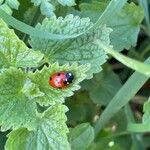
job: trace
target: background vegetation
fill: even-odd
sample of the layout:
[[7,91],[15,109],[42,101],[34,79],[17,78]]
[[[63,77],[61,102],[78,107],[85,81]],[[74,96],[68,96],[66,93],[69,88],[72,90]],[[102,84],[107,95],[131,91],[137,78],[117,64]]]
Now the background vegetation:
[[[6,149],[7,150],[75,150],[144,150],[150,148],[150,103],[149,99],[150,81],[148,80],[150,75],[150,33],[149,0],[110,0],[50,0],[0,0],[0,83],[0,123],[1,127],[0,138],[0,150]],[[51,74],[62,70],[65,71],[71,71],[75,74],[75,79],[72,85],[67,88],[62,90],[54,89],[48,85],[48,80]],[[14,28],[14,33],[10,28]],[[81,88],[79,87],[80,82]]]

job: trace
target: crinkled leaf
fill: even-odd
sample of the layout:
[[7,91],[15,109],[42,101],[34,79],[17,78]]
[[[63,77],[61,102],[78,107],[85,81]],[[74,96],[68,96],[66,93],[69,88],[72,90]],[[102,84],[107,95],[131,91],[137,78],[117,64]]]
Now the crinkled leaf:
[[42,0],[31,0],[32,4],[33,2],[35,6],[39,6],[41,4]]
[[50,17],[54,15],[55,6],[59,4],[57,3],[59,3],[64,6],[71,6],[75,5],[75,0],[59,0],[55,1],[43,0],[31,0],[32,4],[33,2],[35,6],[40,6],[40,9],[42,14],[48,16],[46,17]]
[[81,124],[77,126],[74,128],[70,129],[69,137],[69,141],[71,145],[72,150],[84,150],[91,144],[94,139],[94,130],[92,126],[88,123],[84,123],[82,124]]
[[0,125],[2,126],[2,130],[7,130],[11,128],[15,128],[14,129],[21,127],[26,127],[29,129],[33,127],[34,127],[34,123],[36,114],[36,103],[25,96],[23,88],[26,81],[26,75],[21,70],[13,69],[15,68],[11,68],[7,70],[1,70],[0,77]]
[[18,9],[19,5],[19,1],[17,0],[6,0],[6,3],[13,9]]
[[[71,66],[67,64],[62,66],[59,66],[58,63],[53,63],[55,64],[50,65],[50,67],[45,67],[40,71],[36,71],[35,73],[31,73],[30,76],[30,78],[34,84],[38,85],[38,87],[43,94],[44,92],[44,96],[40,97],[37,97],[36,100],[40,105],[53,105],[57,103],[62,103],[64,102],[64,98],[73,95],[73,91],[77,90],[80,88],[79,84],[82,80],[86,78],[85,72],[89,69],[89,66],[87,65],[83,65],[79,66],[75,63],[71,65]],[[61,72],[59,71],[68,71],[73,73],[75,77],[72,84],[70,84],[67,88],[63,89],[60,89],[54,88],[49,84],[49,80],[50,76],[57,72]]]
[[[143,18],[143,9],[142,11],[141,7],[137,6],[133,3],[129,3],[131,4],[126,4],[120,13],[114,15],[112,18],[106,20],[108,21],[104,23],[107,25],[107,26],[113,29],[113,31],[110,36],[111,41],[113,46],[114,46],[114,49],[119,51],[124,49],[124,48],[128,49],[132,46],[135,46],[137,41],[137,37],[140,29],[140,24]],[[99,2],[95,1],[91,3],[83,3],[80,5],[81,11],[80,16],[86,17],[87,15],[95,23],[104,10],[107,5],[107,2]]]
[[61,5],[65,6],[68,5],[66,6],[71,6],[75,5],[75,0],[58,0],[58,1]]
[[52,12],[56,9],[55,8],[52,4],[47,1],[42,1],[41,6],[40,5],[41,12],[42,14],[48,16],[46,17],[50,17],[55,14]]
[[39,61],[43,58],[43,54],[39,53],[41,52],[30,50],[32,49],[27,48],[25,44],[20,40],[19,39],[15,34],[13,30],[9,29],[5,23],[4,23],[2,19],[0,19],[0,68],[13,66],[18,67],[34,67],[38,65]]
[[121,87],[121,83],[118,76],[112,71],[108,70],[106,71],[101,72],[98,74],[94,75],[94,78],[90,80],[84,81],[82,85],[82,87],[87,90],[88,90],[90,97],[96,104],[105,105],[107,105],[110,101],[120,88]]
[[[90,33],[88,33],[82,36],[75,39],[64,40],[58,41],[54,41],[50,40],[42,39],[35,37],[31,37],[31,41],[30,42],[31,46],[35,49],[41,50],[46,56],[50,62],[50,63],[58,61],[61,64],[72,63],[77,62],[80,64],[87,64],[87,63],[91,64],[91,69],[87,72],[88,78],[91,78],[93,73],[98,73],[101,69],[100,65],[101,66],[104,62],[105,63],[107,57],[105,52],[93,43],[94,38],[95,39],[99,39],[108,46],[110,42],[109,37],[111,30],[112,29],[105,27],[107,26],[103,26]],[[81,19],[77,16],[69,15],[64,18],[60,17],[58,19],[55,17],[53,17],[49,19],[45,19],[42,24],[38,24],[36,27],[37,29],[50,32],[51,33],[62,34],[71,35],[76,33],[78,34],[81,32],[85,31],[90,28],[92,24],[88,18],[85,18]]]
[[67,110],[65,106],[61,105],[56,105],[58,106],[53,106],[48,109],[39,120],[39,122],[38,126],[36,130],[30,132],[25,129],[21,129],[14,131],[12,131],[9,135],[6,145],[5,149],[8,150],[70,150],[70,148],[67,138],[68,129],[65,123],[66,122],[66,118],[65,113]]

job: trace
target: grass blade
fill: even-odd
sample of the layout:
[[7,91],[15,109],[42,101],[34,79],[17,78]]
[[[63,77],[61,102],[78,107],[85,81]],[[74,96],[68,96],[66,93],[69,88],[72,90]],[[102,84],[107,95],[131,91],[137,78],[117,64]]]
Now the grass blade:
[[96,40],[95,43],[100,47],[106,51],[106,52],[110,54],[116,59],[122,63],[130,68],[135,70],[141,73],[147,75],[145,76],[150,76],[150,65],[148,64],[143,63],[136,60],[130,58],[126,56],[125,56],[122,54],[116,51],[111,48],[104,45],[100,40]]
[[[149,77],[146,76],[138,72],[135,72],[126,82],[113,98],[106,108],[103,112],[99,119],[98,120],[95,125],[95,133],[97,134],[108,122],[112,116],[116,113],[132,99],[137,92],[143,85],[148,79]],[[150,57],[144,62],[150,64]]]

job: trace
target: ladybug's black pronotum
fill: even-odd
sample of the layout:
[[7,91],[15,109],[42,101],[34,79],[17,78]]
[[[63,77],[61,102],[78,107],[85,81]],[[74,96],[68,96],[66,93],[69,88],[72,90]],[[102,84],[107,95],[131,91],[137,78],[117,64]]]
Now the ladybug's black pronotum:
[[50,75],[49,84],[54,88],[58,88],[62,89],[65,88],[70,84],[71,84],[74,78],[74,76],[72,72],[58,72],[54,73],[51,77]]

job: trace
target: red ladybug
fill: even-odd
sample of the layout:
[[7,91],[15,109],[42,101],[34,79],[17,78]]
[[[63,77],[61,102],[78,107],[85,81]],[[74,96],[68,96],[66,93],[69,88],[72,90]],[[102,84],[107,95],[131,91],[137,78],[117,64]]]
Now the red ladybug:
[[73,73],[69,72],[58,72],[54,73],[51,77],[50,75],[49,84],[54,88],[58,88],[62,89],[67,87],[71,82],[72,84],[72,82],[74,78],[74,77]]

